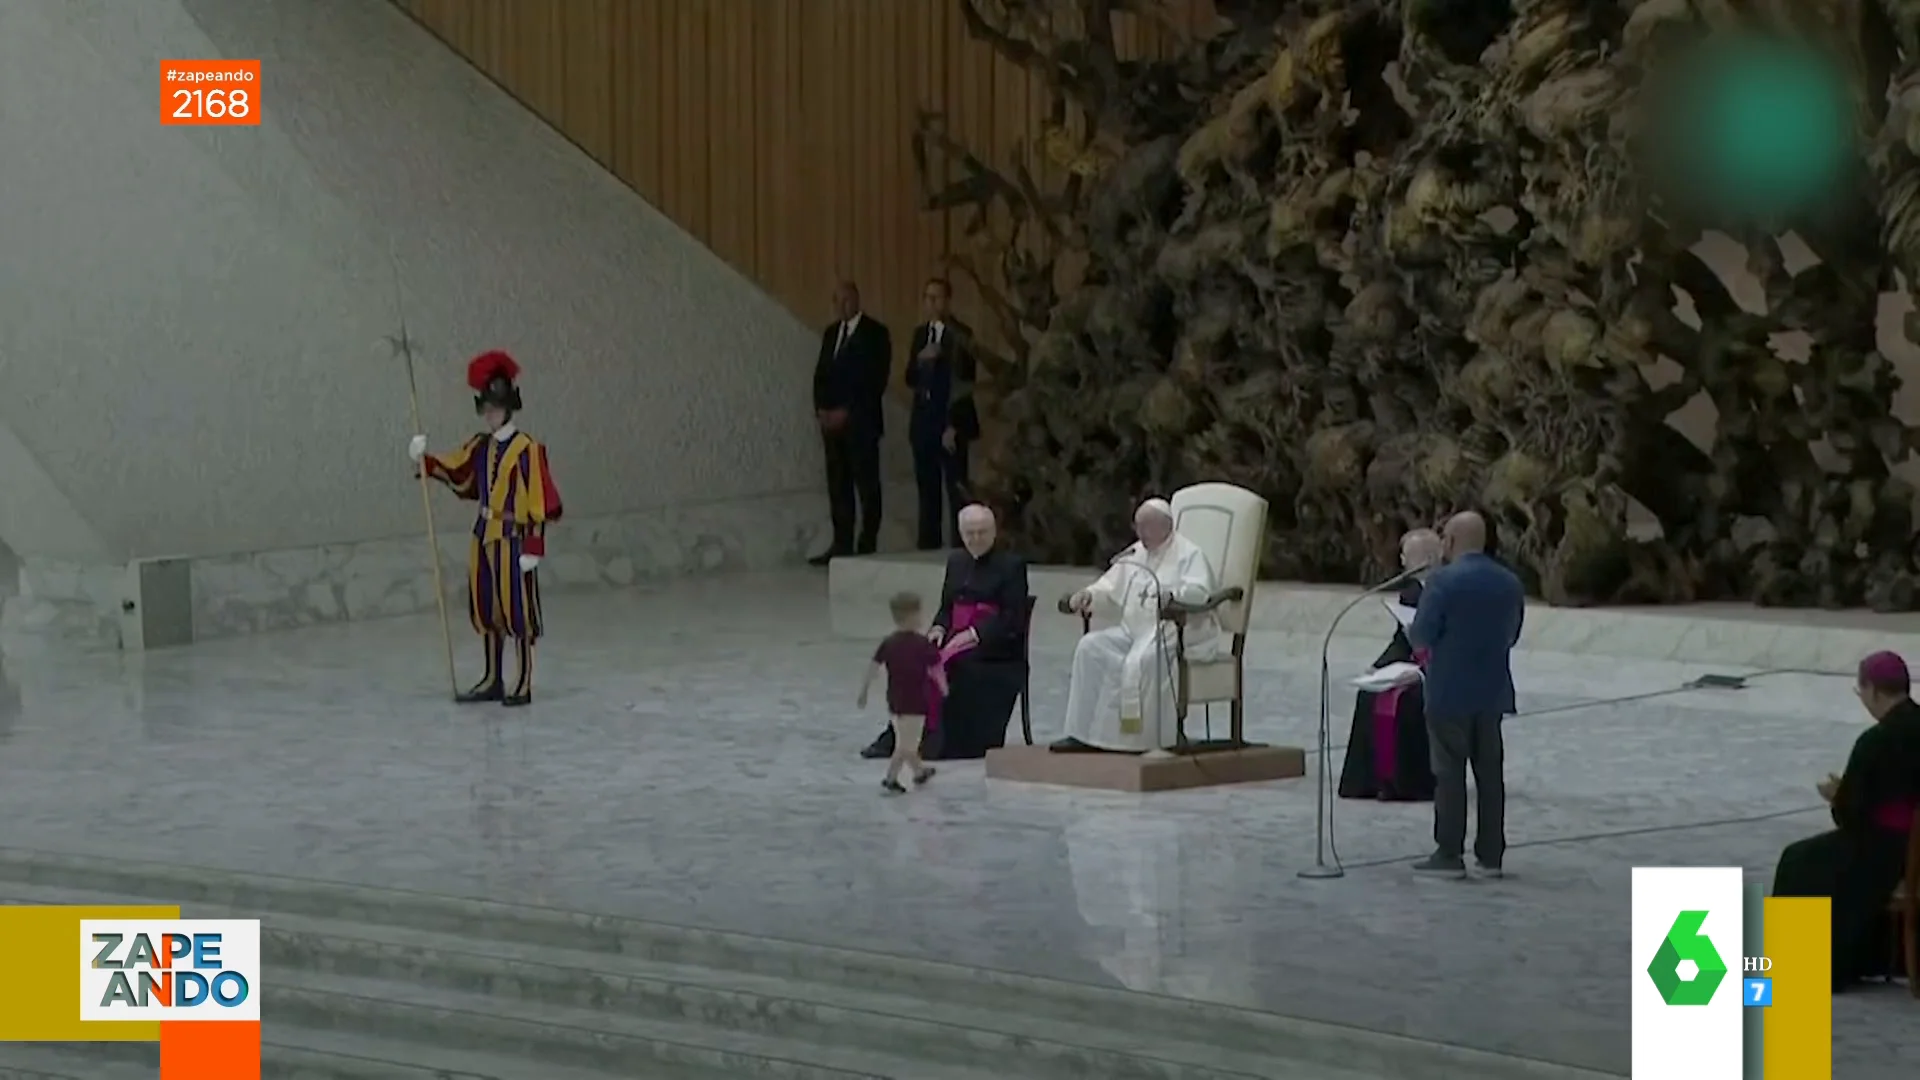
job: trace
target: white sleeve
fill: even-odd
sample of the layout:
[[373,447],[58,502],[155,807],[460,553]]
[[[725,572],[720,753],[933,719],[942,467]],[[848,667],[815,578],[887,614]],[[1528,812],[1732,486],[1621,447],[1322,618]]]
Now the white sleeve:
[[1096,600],[1115,601],[1121,589],[1124,577],[1128,567],[1122,563],[1116,563],[1086,589],[1087,593]]
[[1195,606],[1204,604],[1211,598],[1214,591],[1214,581],[1210,566],[1204,553],[1195,547],[1184,553],[1180,561],[1177,579],[1172,588],[1173,598],[1178,603]]

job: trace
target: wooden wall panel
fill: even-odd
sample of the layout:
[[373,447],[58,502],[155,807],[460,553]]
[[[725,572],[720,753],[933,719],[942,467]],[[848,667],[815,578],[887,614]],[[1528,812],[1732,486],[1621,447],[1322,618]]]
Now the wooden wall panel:
[[617,10],[626,6],[624,0],[573,0],[554,9],[562,61],[558,87],[557,127],[605,167],[613,168],[615,148],[613,98],[609,91],[614,70],[614,40],[609,31]]
[[[1037,131],[1050,102],[1043,86],[968,36],[956,0],[395,0],[396,4],[683,227],[810,323],[826,323],[832,285],[843,276],[860,283],[868,309],[894,327],[898,338],[917,321],[921,286],[963,239],[949,215],[922,212],[910,138],[918,111],[939,110],[968,145],[1002,163]],[[1131,55],[1159,55],[1171,46],[1167,32],[1131,16],[1117,29],[1117,41]],[[1193,33],[1211,22],[1211,0],[1171,0],[1176,24]],[[962,313],[976,306],[961,281],[955,282]]]

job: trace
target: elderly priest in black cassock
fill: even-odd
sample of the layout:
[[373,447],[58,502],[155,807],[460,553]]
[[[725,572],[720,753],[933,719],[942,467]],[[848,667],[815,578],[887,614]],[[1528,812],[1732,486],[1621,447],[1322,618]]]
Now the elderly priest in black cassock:
[[1913,700],[1911,674],[1903,658],[1892,652],[1878,652],[1864,659],[1858,667],[1855,692],[1873,721],[1856,739],[1843,771],[1815,785],[1830,807],[1832,830],[1788,844],[1778,860],[1771,896],[1830,897],[1831,988],[1838,993],[1861,979],[1891,974],[1888,903],[1906,872],[1913,830],[1920,819],[1920,705]]
[[[996,520],[988,508],[975,503],[959,511],[958,526],[962,547],[949,555],[939,608],[928,634],[940,648],[949,692],[929,713],[921,753],[925,759],[981,759],[989,749],[1003,747],[1012,710],[1026,684],[1029,589],[1026,561],[999,546]],[[895,745],[891,725],[861,753],[866,758],[890,758]]]
[[[1379,691],[1364,691],[1356,696],[1351,732],[1337,790],[1340,798],[1391,801],[1431,801],[1437,788],[1430,757],[1430,737],[1425,714],[1423,686],[1416,682]],[[1400,558],[1404,572],[1425,571],[1442,563],[1443,540],[1433,529],[1412,529],[1402,537]],[[1396,627],[1391,641],[1372,666],[1376,670],[1392,664],[1409,663],[1424,664],[1424,651],[1415,651],[1403,627]],[[1401,589],[1396,600],[1402,608],[1417,609],[1422,591],[1422,583],[1416,577]]]

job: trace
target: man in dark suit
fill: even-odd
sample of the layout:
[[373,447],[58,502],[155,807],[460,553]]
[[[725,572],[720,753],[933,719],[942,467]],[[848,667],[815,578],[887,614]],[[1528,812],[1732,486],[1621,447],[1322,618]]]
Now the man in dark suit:
[[[833,536],[831,548],[809,561],[823,567],[835,556],[872,553],[876,548],[882,513],[882,491],[879,446],[883,430],[883,398],[891,370],[891,338],[887,327],[862,312],[859,290],[852,282],[842,282],[833,294],[837,319],[824,329],[813,381],[813,404],[823,437]],[[854,533],[856,502],[859,510],[858,534]]]
[[1495,878],[1503,874],[1505,797],[1502,722],[1516,710],[1510,656],[1523,628],[1525,596],[1522,584],[1514,572],[1487,554],[1487,522],[1477,512],[1456,513],[1442,528],[1446,565],[1428,579],[1408,635],[1415,650],[1427,650],[1424,693],[1435,782],[1435,853],[1415,865],[1416,871],[1457,878],[1465,877],[1466,771],[1471,766],[1478,795],[1475,858],[1482,873]]
[[926,551],[961,544],[957,531],[948,540],[942,537],[968,499],[970,445],[980,433],[973,395],[975,369],[968,329],[951,316],[951,287],[945,279],[933,278],[926,283],[923,300],[928,321],[915,328],[905,377],[913,393],[909,433],[918,496],[917,547]]

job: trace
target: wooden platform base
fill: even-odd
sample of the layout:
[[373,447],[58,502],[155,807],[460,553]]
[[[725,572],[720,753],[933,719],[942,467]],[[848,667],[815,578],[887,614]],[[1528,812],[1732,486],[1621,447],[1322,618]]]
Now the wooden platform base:
[[1296,778],[1305,775],[1305,753],[1301,748],[1259,745],[1170,757],[1104,753],[1052,753],[1044,746],[1017,745],[990,750],[985,759],[986,777],[993,779],[1130,792],[1151,792]]

